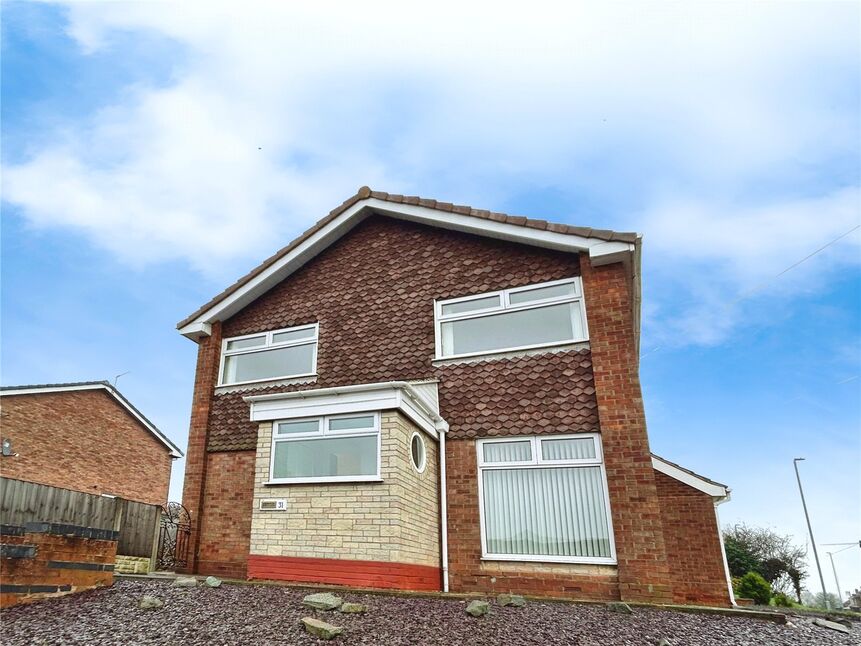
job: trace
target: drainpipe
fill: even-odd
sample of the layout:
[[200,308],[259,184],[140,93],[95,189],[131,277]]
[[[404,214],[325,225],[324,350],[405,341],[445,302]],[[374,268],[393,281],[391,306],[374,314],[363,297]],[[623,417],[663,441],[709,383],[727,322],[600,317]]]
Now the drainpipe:
[[730,491],[728,488],[726,496],[714,499],[714,507],[721,551],[729,596],[732,606],[737,606],[732,585],[732,581],[727,559],[726,552],[719,515],[718,506],[730,500]]
[[443,592],[449,592],[449,586],[448,549],[447,532],[447,504],[446,481],[446,434],[448,429],[438,428],[439,441],[438,443],[440,478],[440,513],[441,535],[441,556],[443,579]]

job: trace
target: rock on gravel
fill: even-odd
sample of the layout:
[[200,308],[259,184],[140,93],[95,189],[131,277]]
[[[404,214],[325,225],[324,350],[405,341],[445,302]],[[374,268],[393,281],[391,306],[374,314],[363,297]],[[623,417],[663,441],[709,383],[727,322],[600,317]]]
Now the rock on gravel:
[[342,606],[342,599],[334,594],[326,592],[328,593],[317,593],[306,596],[303,600],[304,605],[319,610],[332,610]]
[[507,606],[522,607],[526,605],[526,602],[523,596],[518,595],[508,594],[501,594],[497,596],[497,604],[501,606]]
[[[741,616],[686,613],[651,607],[636,607],[633,615],[611,614],[603,604],[582,604],[533,600],[517,610],[500,608],[476,620],[464,612],[466,603],[460,598],[439,598],[403,595],[375,595],[350,591],[348,601],[368,605],[369,613],[326,615],[345,632],[330,643],[345,646],[500,646],[587,646],[657,646],[663,637],[676,646],[860,646],[861,628],[856,622],[847,634],[817,626],[808,618],[793,619],[796,628]],[[316,613],[301,604],[310,590],[260,584],[222,585],[216,593],[172,587],[169,580],[139,579],[118,579],[113,586],[0,610],[3,646],[261,646],[312,646],[323,642],[307,632],[300,620]],[[157,611],[141,611],[137,604],[145,593],[162,599],[166,605]]]
[[630,606],[623,602],[611,602],[607,604],[608,610],[615,613],[624,614],[632,614],[633,612]]
[[488,614],[491,605],[486,601],[480,600],[472,600],[466,607],[465,612],[474,617],[479,617]]
[[324,621],[309,617],[305,617],[301,621],[304,627],[307,632],[315,636],[325,640],[330,640],[343,633],[343,628],[335,626]]
[[340,605],[339,612],[349,614],[364,613],[367,611],[367,607],[364,604],[348,602],[345,602]]
[[812,622],[815,625],[825,628],[848,634],[850,634],[851,630],[843,624],[835,622],[820,618],[814,618]]
[[193,577],[177,577],[173,582],[173,587],[197,587],[197,579]]
[[218,578],[213,576],[208,576],[204,582],[206,586],[212,588],[216,588],[222,585],[222,581]]
[[138,607],[145,610],[162,608],[164,606],[164,602],[157,597],[150,595],[143,595],[139,602]]

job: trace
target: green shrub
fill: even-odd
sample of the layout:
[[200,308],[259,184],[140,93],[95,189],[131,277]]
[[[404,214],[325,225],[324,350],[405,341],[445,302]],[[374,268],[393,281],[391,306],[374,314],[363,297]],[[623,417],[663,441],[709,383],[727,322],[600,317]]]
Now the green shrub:
[[759,574],[751,571],[744,575],[739,581],[736,593],[739,597],[753,599],[756,604],[761,605],[768,605],[772,595],[772,591],[770,586],[766,580]]
[[783,607],[792,607],[795,605],[791,599],[783,592],[778,592],[773,595],[771,600],[774,606]]

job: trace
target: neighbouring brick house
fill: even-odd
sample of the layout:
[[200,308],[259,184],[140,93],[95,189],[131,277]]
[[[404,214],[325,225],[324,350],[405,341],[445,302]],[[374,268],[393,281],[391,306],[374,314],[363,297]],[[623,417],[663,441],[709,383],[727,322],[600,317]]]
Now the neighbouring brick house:
[[317,224],[178,325],[179,331],[199,344],[184,493],[194,523],[188,571],[240,577],[404,589],[524,593],[575,598],[728,605],[732,602],[715,506],[729,496],[729,489],[650,453],[638,374],[640,302],[640,236],[568,226],[363,189]]
[[75,383],[0,387],[0,432],[8,447],[0,461],[0,473],[4,477],[89,493],[112,495],[135,501],[161,505],[167,502],[172,461],[183,453],[116,389],[107,381]]

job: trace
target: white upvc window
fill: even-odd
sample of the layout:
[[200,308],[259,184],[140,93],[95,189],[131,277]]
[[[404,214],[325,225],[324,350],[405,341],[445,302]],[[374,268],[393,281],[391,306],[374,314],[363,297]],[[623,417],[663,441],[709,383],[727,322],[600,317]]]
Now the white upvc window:
[[277,421],[273,423],[269,484],[294,483],[377,481],[381,479],[380,470],[381,437],[380,430],[380,415],[377,411],[342,415]]
[[316,375],[317,350],[319,326],[315,323],[306,325],[234,337],[225,338],[222,343],[221,363],[219,373],[219,386],[259,382]]
[[454,299],[435,301],[436,359],[471,356],[552,346],[585,341],[588,337],[581,278],[565,279]]
[[483,559],[496,560],[606,564],[616,564],[616,558],[606,478],[599,434],[573,434],[575,435],[519,436],[478,440],[476,444],[479,476],[478,481],[482,553]]

